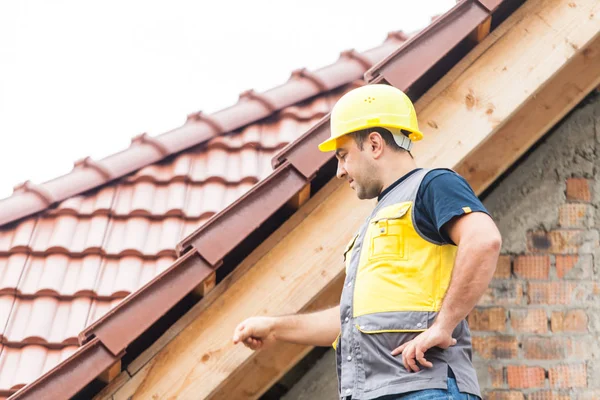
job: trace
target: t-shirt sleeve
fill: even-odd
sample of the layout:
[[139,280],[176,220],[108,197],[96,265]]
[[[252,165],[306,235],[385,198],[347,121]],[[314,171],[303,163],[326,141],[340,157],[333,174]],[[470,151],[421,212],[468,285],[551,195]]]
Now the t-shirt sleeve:
[[436,170],[429,173],[424,180],[417,196],[417,212],[415,220],[420,230],[425,236],[438,242],[454,244],[446,232],[445,225],[454,217],[474,212],[483,212],[489,215],[487,210],[476,195],[466,180],[458,174],[449,170]]

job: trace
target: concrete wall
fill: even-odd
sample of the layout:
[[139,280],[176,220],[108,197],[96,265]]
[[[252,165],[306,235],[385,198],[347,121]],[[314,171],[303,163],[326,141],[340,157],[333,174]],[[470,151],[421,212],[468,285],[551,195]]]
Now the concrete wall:
[[[476,310],[471,313],[469,320],[474,336],[474,362],[485,397],[491,399],[600,399],[600,250],[598,244],[600,221],[600,173],[598,169],[600,153],[600,95],[590,97],[567,118],[516,168],[494,188],[484,201],[503,234],[503,250],[494,280]],[[337,394],[334,357],[330,350],[291,389],[283,399],[289,400],[312,399],[335,399]]]

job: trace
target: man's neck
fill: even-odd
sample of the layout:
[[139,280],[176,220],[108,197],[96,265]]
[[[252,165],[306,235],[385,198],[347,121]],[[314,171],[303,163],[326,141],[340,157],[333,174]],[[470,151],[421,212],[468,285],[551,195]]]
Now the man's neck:
[[401,162],[395,163],[389,166],[383,174],[382,182],[383,184],[382,188],[382,192],[391,185],[399,179],[411,171],[417,168],[415,161],[411,157],[407,160],[402,160]]

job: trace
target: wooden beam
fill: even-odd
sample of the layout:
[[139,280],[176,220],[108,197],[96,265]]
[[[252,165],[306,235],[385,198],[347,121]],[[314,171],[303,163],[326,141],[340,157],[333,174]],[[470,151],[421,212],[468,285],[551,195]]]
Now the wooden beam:
[[[150,370],[151,364],[147,364],[146,366],[139,371],[136,375],[131,377],[118,391],[113,394],[112,400],[131,400],[134,398],[134,395],[142,383],[143,383],[144,379]],[[159,397],[149,397],[149,399],[154,399]],[[135,397],[136,399],[138,398],[143,399],[140,397]]]
[[[139,383],[125,385],[136,398],[171,397],[182,399],[227,398],[228,394],[235,393],[235,398],[255,399],[309,350],[305,347],[280,344],[259,353],[231,344],[231,335],[238,322],[251,315],[276,315],[296,313],[324,299],[339,297],[338,283],[343,275],[340,251],[373,207],[373,202],[357,200],[347,185],[340,185],[311,209],[293,229],[283,235],[277,230],[268,252],[255,251],[244,273],[224,286],[216,300],[205,305],[192,321],[155,354],[134,377]],[[431,90],[436,96],[426,96],[416,104],[425,138],[415,146],[414,153],[420,165],[425,167],[446,166],[460,168],[464,165],[492,165],[498,174],[510,165],[512,154],[485,156],[479,150],[510,133],[510,124],[520,133],[510,139],[513,146],[505,152],[524,152],[531,144],[528,135],[539,135],[550,127],[543,123],[521,125],[516,117],[527,111],[532,112],[549,100],[543,90],[555,85],[577,92],[576,98],[594,87],[590,81],[583,85],[571,74],[561,74],[563,70],[581,71],[581,54],[585,60],[592,60],[600,25],[600,0],[530,0],[493,32]],[[476,174],[478,167],[473,170],[472,185],[479,194],[489,183],[489,179]],[[561,110],[567,110],[575,100],[562,103]],[[548,118],[543,112],[533,119]]]
[[600,33],[584,50],[576,55],[571,63],[558,72],[556,76],[539,90],[510,119],[499,126],[497,132],[455,167],[456,171],[465,177],[477,190],[478,195],[490,185],[511,165],[517,160],[534,144],[600,83]]
[[131,378],[127,371],[123,371],[97,394],[94,396],[93,400],[113,400],[113,394],[123,387]]
[[[519,22],[519,19],[514,17],[507,19],[499,26],[478,45],[476,46],[461,60],[441,79],[425,93],[420,98],[415,106],[419,114],[419,123],[424,122],[420,114],[425,109],[439,96],[443,96],[447,89],[463,75],[468,68],[472,66],[474,62],[486,52],[500,39]],[[520,11],[516,11],[514,15],[519,15]]]
[[[600,24],[600,1],[537,0],[528,1],[474,49],[477,57],[468,56],[456,66],[462,71],[458,76],[452,71],[430,90],[436,97],[427,95],[415,104],[424,138],[412,151],[418,163],[425,166],[454,168],[465,174],[473,187],[480,193],[490,184],[558,120],[552,113],[564,115],[597,84],[596,49]],[[573,71],[583,71],[587,66],[588,70],[583,76],[573,75]],[[503,141],[508,133],[509,148]],[[550,107],[551,111],[538,110]]]
[[98,378],[101,381],[105,383],[109,383],[119,376],[121,373],[121,360],[119,360],[101,374]]
[[492,17],[493,16],[489,16],[489,17],[485,19],[485,21],[478,26],[470,35],[470,39],[476,43],[480,43],[486,37],[487,37],[490,32]]
[[217,273],[213,272],[211,274],[207,276],[205,280],[201,283],[194,289],[194,293],[198,296],[201,297],[205,297],[216,285],[216,274]]
[[286,204],[290,207],[295,210],[299,209],[310,197],[311,187],[310,183],[307,184]]
[[[280,345],[265,349],[257,354],[252,360],[252,368],[239,368],[220,386],[214,392],[210,397],[211,400],[221,400],[255,398],[259,398],[273,385],[293,366],[306,356],[313,347],[285,343]],[[345,276],[341,270],[333,281],[320,292],[312,303],[300,312],[309,312],[332,307],[338,304]]]

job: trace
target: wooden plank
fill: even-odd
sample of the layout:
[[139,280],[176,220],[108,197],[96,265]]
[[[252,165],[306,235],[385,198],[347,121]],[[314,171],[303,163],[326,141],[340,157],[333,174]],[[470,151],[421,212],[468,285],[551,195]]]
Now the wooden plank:
[[213,272],[201,283],[194,289],[194,292],[197,296],[201,297],[205,297],[216,285],[216,274],[217,273]]
[[[260,357],[268,351],[254,353],[242,347],[231,345],[231,335],[235,324],[250,315],[271,315],[295,313],[324,296],[340,294],[338,289],[327,289],[343,273],[339,251],[372,207],[372,202],[359,202],[344,184],[335,190],[285,236],[276,236],[276,243],[268,253],[255,256],[254,265],[223,289],[217,300],[207,305],[185,329],[144,366],[143,384],[134,391],[136,398],[158,397],[193,398],[220,398],[233,390],[244,398],[256,398],[307,350],[304,346],[292,346],[270,364]],[[593,45],[598,32],[599,1],[530,0],[504,23],[513,25],[510,30],[499,28],[487,37],[474,51],[478,57],[466,57],[459,74],[454,69],[436,86],[438,94],[416,104],[427,137],[414,148],[420,165],[426,167],[441,166],[460,167],[462,162],[475,163],[476,149],[483,149],[486,142],[508,133],[501,127],[508,125],[521,109],[533,107],[529,102],[555,83],[564,81],[553,81],[562,70],[577,62],[577,55]],[[236,380],[257,369],[260,382]],[[485,187],[485,180],[476,180],[472,185],[478,193]],[[518,140],[517,150],[524,151],[529,145],[528,140]],[[521,137],[531,134],[529,125],[519,132]],[[234,379],[241,384],[231,390]]]
[[119,374],[119,376],[112,381],[106,386],[95,396],[94,396],[93,400],[113,400],[113,394],[115,393],[128,382],[131,378],[128,372],[125,370]]
[[600,83],[600,33],[593,41],[574,57],[572,62],[556,74],[552,81],[546,84],[519,109],[510,120],[500,126],[497,133],[482,145],[474,150],[470,156],[456,166],[455,170],[466,178],[477,190],[478,195],[490,185],[511,165],[520,157],[538,140],[547,132]]
[[[517,11],[507,19],[484,39],[480,44],[475,47],[462,59],[441,79],[422,96],[415,105],[417,111],[422,111],[434,100],[439,96],[465,72],[470,66],[511,29],[524,18],[526,14],[521,11]],[[419,118],[420,124],[423,120]]]
[[121,360],[119,360],[116,362],[110,367],[106,370],[100,375],[98,377],[99,380],[105,383],[109,383],[111,382],[120,375],[121,371]]
[[[518,19],[517,23],[500,37],[493,37],[493,33],[488,36],[495,43],[475,59],[454,82],[442,84],[447,87],[423,109],[417,101],[420,124],[425,137],[415,148],[414,154],[419,164],[443,167],[452,167],[492,136],[522,107],[534,96],[543,85],[550,82],[554,75],[568,64],[586,46],[591,42],[600,29],[600,5],[598,0],[581,0],[576,2],[565,0],[539,0],[526,2],[507,20]],[[529,133],[522,132],[521,138],[525,138]]]
[[[273,385],[294,365],[307,355],[314,347],[308,346],[302,346],[286,343],[282,343],[259,352],[251,361],[251,365],[236,369],[234,373],[219,387],[208,398],[212,400],[220,400],[258,398],[262,395]],[[340,295],[344,281],[345,274],[341,271],[329,285],[325,287],[305,309],[300,312],[309,312],[332,307],[339,304]]]
[[[132,400],[137,390],[143,382],[149,371],[152,364],[146,364],[137,374],[131,377],[118,391],[113,394],[112,400]],[[142,399],[141,397],[135,396],[135,399]],[[153,399],[158,398],[150,396],[149,399]]]
[[308,184],[303,187],[287,204],[290,207],[295,210],[299,209],[310,197],[311,186],[309,182]]
[[471,33],[470,38],[473,42],[479,43],[484,40],[486,36],[487,37],[490,32],[492,17],[490,16],[482,23]]

